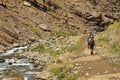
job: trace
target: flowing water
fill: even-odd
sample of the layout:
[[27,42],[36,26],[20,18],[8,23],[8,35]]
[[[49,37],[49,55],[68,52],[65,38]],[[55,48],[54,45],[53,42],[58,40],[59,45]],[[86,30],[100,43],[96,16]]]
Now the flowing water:
[[2,53],[0,56],[0,80],[14,80],[13,78],[17,78],[15,80],[35,80],[35,75],[38,74],[42,67],[43,66],[36,66],[33,64],[29,62],[29,60],[24,57],[15,56],[15,54],[22,54],[25,49],[27,49],[27,46],[23,47],[14,48],[5,52],[6,53]]

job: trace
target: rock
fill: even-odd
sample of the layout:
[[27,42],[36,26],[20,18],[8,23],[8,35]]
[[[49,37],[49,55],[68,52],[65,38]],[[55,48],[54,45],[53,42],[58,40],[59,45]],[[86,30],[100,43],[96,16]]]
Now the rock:
[[7,64],[11,65],[14,63],[10,62]]
[[37,61],[35,61],[35,64],[39,64],[40,63],[37,59]]
[[75,74],[79,73],[77,72],[79,71],[74,71]]
[[38,67],[38,65],[34,65],[34,67]]
[[82,68],[83,68],[83,66],[79,66]]
[[19,45],[19,43],[13,43],[14,48],[15,47],[18,47]]
[[45,71],[44,71],[42,72],[36,76],[36,79],[45,80],[53,80],[48,78],[51,78],[52,76],[49,72]]
[[87,68],[90,70],[93,68],[91,67]]
[[79,2],[81,0],[74,0],[75,2]]
[[39,24],[38,27],[45,31],[49,31],[50,30],[48,25],[44,24]]
[[1,63],[5,62],[5,59],[0,59],[0,63]]
[[114,70],[117,70],[117,68],[114,68]]
[[0,53],[3,53],[4,52],[4,48],[0,46]]
[[81,71],[82,74],[84,71]]
[[23,4],[26,6],[30,7],[31,5],[32,4],[26,1],[23,1]]
[[29,60],[30,63],[34,63],[34,61],[33,60]]
[[79,66],[79,63],[74,64],[77,66]]
[[5,50],[1,50],[0,48],[0,53],[3,53],[4,51]]
[[98,76],[100,73],[97,73]]
[[83,76],[87,77],[91,74],[87,73]]
[[29,41],[33,42],[37,40],[35,37],[31,36],[29,39]]
[[113,20],[108,18],[103,15],[102,18],[104,22],[105,23],[107,23],[111,22],[112,24]]
[[103,72],[106,74],[109,72],[107,71]]

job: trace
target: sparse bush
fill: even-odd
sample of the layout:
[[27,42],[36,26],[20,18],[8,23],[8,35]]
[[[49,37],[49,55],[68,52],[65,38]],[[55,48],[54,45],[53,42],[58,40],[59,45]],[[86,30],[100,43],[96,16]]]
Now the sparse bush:
[[100,41],[107,43],[110,41],[109,38],[105,37],[99,38]]
[[36,35],[40,37],[41,37],[40,30],[39,28],[32,28],[32,30],[35,34]]
[[76,51],[78,49],[78,45],[76,44],[74,45],[72,45],[67,48],[67,51],[70,52]]
[[56,61],[57,64],[64,62],[62,60],[58,59]]
[[39,45],[35,48],[32,49],[32,51],[36,51],[41,53],[44,52],[45,48],[44,49],[44,45],[41,44]]
[[60,54],[60,52],[58,51],[56,51],[52,48],[45,48],[44,45],[41,44],[39,45],[35,48],[32,49],[32,51],[36,51],[40,53],[44,53],[42,54],[46,53],[50,54],[52,56],[56,56]]
[[110,45],[113,51],[114,50],[115,52],[119,52],[120,50],[120,44],[118,42],[114,42],[111,44]]
[[66,76],[66,74],[64,73],[60,73],[58,77],[59,80],[63,80]]
[[44,50],[46,51],[44,52],[51,54],[49,55],[56,56],[60,54],[60,52],[58,51],[56,51],[52,48],[48,48]]
[[63,67],[56,65],[58,66],[53,66],[51,70],[54,75],[59,75],[60,71],[61,73],[63,69]]
[[69,80],[77,80],[79,78],[80,74],[81,73],[75,73],[71,75],[66,79]]
[[73,36],[77,35],[77,31],[71,31],[59,30],[60,31],[55,31],[51,32],[51,36],[56,35],[54,36],[59,37],[63,36],[64,37]]

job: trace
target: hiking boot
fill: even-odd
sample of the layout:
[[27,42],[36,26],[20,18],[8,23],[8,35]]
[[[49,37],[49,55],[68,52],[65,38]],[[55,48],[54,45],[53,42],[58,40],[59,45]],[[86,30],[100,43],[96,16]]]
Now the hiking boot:
[[93,52],[91,52],[91,55],[93,55]]

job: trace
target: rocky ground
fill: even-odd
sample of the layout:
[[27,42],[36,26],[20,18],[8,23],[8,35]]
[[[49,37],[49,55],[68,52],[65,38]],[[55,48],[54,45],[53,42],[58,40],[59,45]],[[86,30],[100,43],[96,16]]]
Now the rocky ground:
[[[120,19],[120,13],[119,9],[120,1],[118,0],[111,1],[109,0],[90,0],[92,1],[86,0],[62,0],[60,1],[54,0],[10,0],[12,1],[7,0],[1,0],[0,3],[0,25],[1,23],[0,30],[0,52],[4,52],[6,50],[6,46],[8,48],[14,47],[22,43],[23,42],[31,42],[39,39],[40,38],[47,39],[52,36],[60,36],[62,32],[63,33],[70,33],[75,31],[75,33],[79,33],[78,34],[85,31],[91,27],[89,26],[91,26],[98,29],[100,31],[104,30],[104,28],[115,21]],[[60,35],[57,34],[60,33]]]
[[[63,79],[71,80],[69,79],[76,80],[119,80],[120,78],[120,70],[119,66],[115,65],[114,62],[115,61],[114,58],[112,63],[111,60],[107,59],[108,60],[104,59],[103,55],[105,56],[107,55],[103,53],[103,54],[100,53],[99,50],[99,49],[103,47],[100,47],[97,43],[96,45],[95,52],[94,50],[94,55],[90,55],[90,50],[86,48],[86,44],[87,45],[85,41],[81,36],[75,36],[68,38],[66,42],[71,42],[75,44],[78,43],[84,42],[85,44],[82,45],[82,48],[79,44],[79,50],[81,50],[83,51],[79,51],[77,54],[65,51],[64,52],[63,54],[59,55],[56,57],[51,57],[51,55],[47,54],[42,54],[34,52],[26,52],[20,56],[28,56],[26,57],[34,61],[30,61],[36,64],[37,65],[44,65],[45,67],[41,73],[36,76],[36,79],[55,80],[60,80],[58,79],[65,80]],[[53,71],[51,70],[58,66],[63,68],[64,69],[57,72],[60,74],[55,75]],[[59,44],[60,47],[60,45],[60,43],[57,43],[56,45]],[[63,76],[61,77],[60,78],[61,73]],[[70,76],[65,76],[65,75],[69,75]],[[62,46],[64,46],[65,45],[61,45]],[[115,63],[120,63],[118,62],[117,62]],[[64,75],[63,75],[62,73],[64,73]],[[85,34],[84,37],[86,36]],[[59,40],[57,41],[59,42]],[[66,44],[65,42],[64,44]],[[53,43],[52,45],[54,45]],[[100,56],[102,55],[102,57]],[[114,56],[113,54],[112,56]],[[109,55],[108,57],[110,57]]]
[[[29,58],[31,63],[35,63],[37,67],[37,65],[41,65],[45,66],[45,69],[40,74],[36,76],[37,79],[56,80],[56,79],[65,80],[101,80],[119,80],[120,78],[120,71],[118,66],[120,65],[119,52],[120,52],[119,47],[120,49],[119,41],[120,39],[119,34],[120,28],[119,30],[120,23],[119,25],[120,15],[120,1],[118,0],[110,1],[112,0],[90,0],[92,1],[86,0],[59,0],[61,1],[55,0],[10,0],[12,1],[6,0],[1,0],[0,3],[0,53],[2,53],[7,50],[14,47],[27,45],[30,48],[25,53],[20,55],[20,56],[24,57]],[[95,29],[99,32],[100,31],[105,31],[103,32],[97,33],[96,38],[97,43],[95,54],[94,56],[89,55],[89,51],[86,47],[86,42],[87,31]],[[107,29],[108,25],[113,24],[111,23],[116,23],[112,25],[114,26]]]

